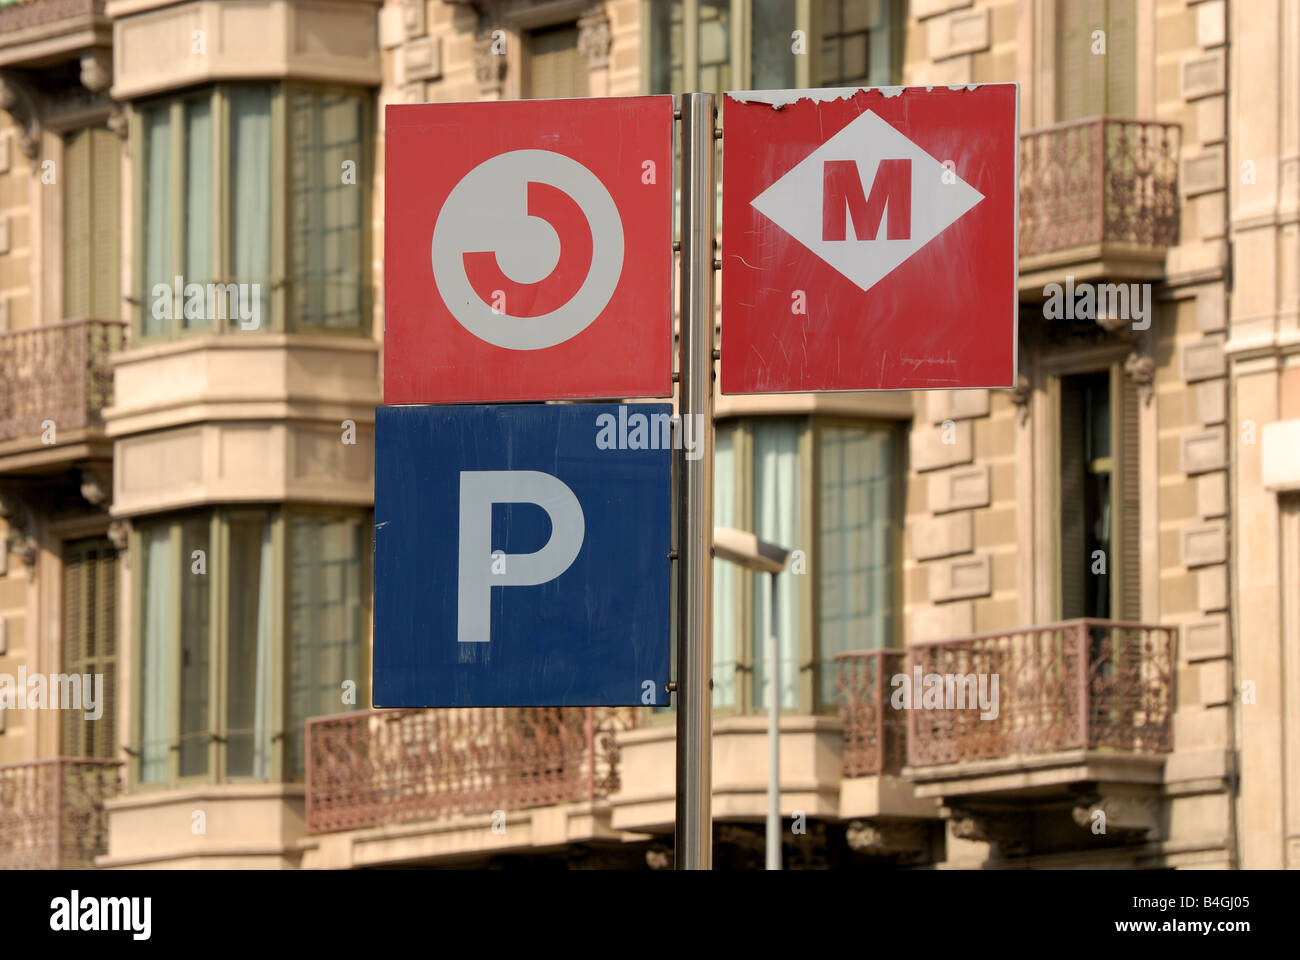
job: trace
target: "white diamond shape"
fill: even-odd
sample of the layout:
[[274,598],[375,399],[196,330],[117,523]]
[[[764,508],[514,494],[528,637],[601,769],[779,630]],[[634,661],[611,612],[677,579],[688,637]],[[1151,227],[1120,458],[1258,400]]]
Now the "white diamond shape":
[[[983,195],[869,109],[820,146],[752,201],[751,205],[865,292],[984,199]],[[881,159],[911,159],[911,223],[909,239],[850,239],[831,241],[822,240],[822,216],[823,170],[825,161],[855,160],[868,196]],[[886,234],[887,213],[881,220],[880,235]],[[848,220],[848,237],[853,238],[852,218]]]

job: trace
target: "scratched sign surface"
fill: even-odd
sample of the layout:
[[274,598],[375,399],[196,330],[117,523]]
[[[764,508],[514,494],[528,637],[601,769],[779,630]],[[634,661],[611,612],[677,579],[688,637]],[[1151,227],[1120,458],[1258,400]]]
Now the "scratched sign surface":
[[909,87],[727,93],[724,100],[724,134],[721,385],[724,394],[883,389],[1010,387],[1016,371],[1018,88],[1014,83],[952,87]]

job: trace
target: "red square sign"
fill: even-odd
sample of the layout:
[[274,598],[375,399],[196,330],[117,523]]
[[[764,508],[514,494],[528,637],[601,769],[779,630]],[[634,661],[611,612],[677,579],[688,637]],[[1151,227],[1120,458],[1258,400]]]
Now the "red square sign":
[[655,97],[403,105],[386,108],[384,403],[501,402],[570,398],[660,397],[671,394],[672,98]]
[[1016,371],[1018,90],[1014,83],[965,86],[728,93],[724,105],[721,387],[726,394],[881,389],[1004,387],[1013,385]]

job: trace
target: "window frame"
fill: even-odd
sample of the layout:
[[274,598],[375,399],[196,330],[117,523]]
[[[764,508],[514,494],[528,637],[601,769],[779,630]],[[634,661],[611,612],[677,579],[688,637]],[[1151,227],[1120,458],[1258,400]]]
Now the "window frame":
[[[754,65],[752,51],[752,34],[754,18],[754,0],[730,0],[729,62],[733,80],[729,90],[753,89]],[[794,30],[804,30],[808,48],[804,55],[791,54],[795,59],[795,89],[818,88],[824,84],[820,76],[820,45],[822,41],[820,3],[813,0],[794,0]],[[699,0],[670,0],[682,3],[682,61],[683,89],[665,91],[674,94],[699,91]],[[900,85],[903,76],[904,32],[908,14],[907,5],[899,0],[881,0],[893,7],[890,25],[891,41],[890,85]],[[640,25],[642,38],[641,87],[648,94],[659,92],[655,88],[653,65],[655,51],[651,46],[654,34],[652,6],[665,0],[642,0]]]
[[[371,180],[375,139],[373,90],[341,84],[255,79],[246,81],[225,81],[138,101],[131,107],[129,131],[135,161],[131,173],[134,227],[130,247],[135,258],[131,278],[137,292],[126,298],[131,306],[131,330],[133,343],[154,345],[193,337],[242,333],[290,333],[370,339],[373,317]],[[171,237],[169,286],[176,275],[185,276],[185,197],[189,174],[185,158],[185,103],[206,100],[210,107],[212,185],[210,215],[213,245],[211,277],[203,282],[234,283],[230,246],[233,217],[231,95],[232,89],[262,87],[269,92],[270,157],[267,167],[269,206],[269,290],[262,293],[270,313],[255,330],[245,331],[214,318],[186,328],[183,316],[166,321],[168,328],[158,333],[145,334],[145,315],[151,308],[153,284],[146,275],[148,149],[145,112],[166,106],[171,121],[169,206]],[[291,288],[298,280],[290,274],[293,190],[289,180],[292,170],[289,99],[295,93],[354,96],[359,104],[361,134],[355,188],[361,191],[358,316],[357,327],[329,327],[306,323],[292,312]]]
[[[169,638],[172,677],[169,685],[167,777],[156,780],[142,780],[144,659],[143,616],[147,579],[143,566],[133,579],[131,602],[132,629],[130,734],[118,742],[129,741],[128,785],[131,792],[157,791],[215,784],[254,784],[302,782],[291,771],[287,743],[290,704],[289,645],[291,632],[289,538],[290,523],[295,516],[353,517],[367,530],[370,513],[366,508],[325,505],[248,504],[221,505],[143,518],[132,526],[129,544],[132,556],[143,557],[143,528],[155,524],[167,525],[169,543],[176,559],[166,588],[177,601],[170,613]],[[272,622],[279,630],[271,639],[270,676],[271,706],[269,775],[265,777],[229,774],[229,669],[230,529],[232,520],[261,516],[270,524],[274,573],[271,579]],[[207,767],[205,773],[180,776],[181,668],[183,601],[181,583],[193,560],[182,555],[184,523],[205,515],[208,521],[207,569],[209,600],[208,646]],[[361,625],[359,638],[360,664],[355,711],[368,709],[371,701],[370,676],[371,657],[372,559],[363,534],[359,558]]]

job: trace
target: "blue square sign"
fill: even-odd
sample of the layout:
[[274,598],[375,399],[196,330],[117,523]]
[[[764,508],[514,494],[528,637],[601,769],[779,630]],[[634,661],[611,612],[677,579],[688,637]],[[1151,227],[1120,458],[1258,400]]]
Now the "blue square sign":
[[380,407],[376,419],[373,700],[376,707],[565,706],[666,704],[670,646],[671,407],[664,404],[513,405]]

